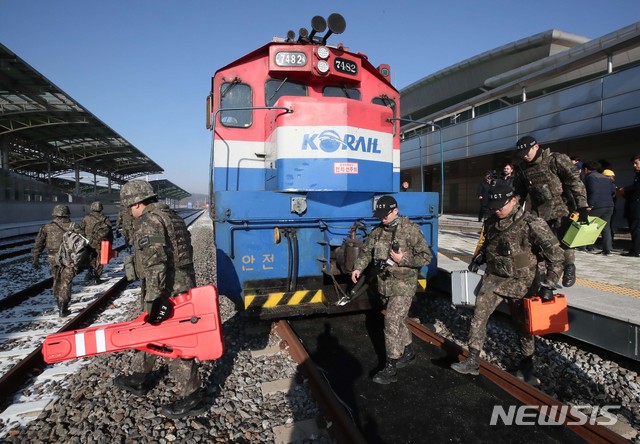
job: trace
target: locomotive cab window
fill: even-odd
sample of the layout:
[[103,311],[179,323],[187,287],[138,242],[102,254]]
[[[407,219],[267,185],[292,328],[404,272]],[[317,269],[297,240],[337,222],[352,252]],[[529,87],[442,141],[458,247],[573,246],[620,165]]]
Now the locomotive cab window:
[[[382,96],[373,98],[372,103],[377,105],[386,106],[390,108],[391,108],[393,118],[396,118],[396,105],[395,101],[390,99],[385,95]],[[394,136],[396,132],[396,124],[394,120],[393,131]]]
[[340,97],[352,99],[357,100],[361,100],[361,94],[359,90],[354,88],[350,88],[337,86],[326,86],[323,90],[323,96],[328,97]]
[[265,91],[265,100],[266,106],[273,106],[278,99],[283,96],[308,96],[306,85],[288,81],[285,77],[285,79],[271,79],[266,82]]
[[[235,82],[226,82],[221,85],[220,92],[220,108],[246,108],[252,106],[252,91],[249,85],[233,81]],[[223,125],[227,127],[234,127],[245,128],[251,126],[252,122],[252,110],[230,110],[220,112],[220,120]]]

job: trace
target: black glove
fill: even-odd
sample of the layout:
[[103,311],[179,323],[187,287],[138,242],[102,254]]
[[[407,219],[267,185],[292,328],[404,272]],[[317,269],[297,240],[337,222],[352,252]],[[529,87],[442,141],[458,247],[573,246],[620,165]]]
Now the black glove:
[[169,296],[160,296],[153,301],[151,308],[148,315],[147,320],[150,324],[155,325],[159,324],[163,321],[169,318],[173,315],[173,305],[170,300]]
[[589,224],[588,215],[588,211],[587,207],[583,207],[578,209],[578,214],[579,214],[577,222],[581,224]]
[[539,295],[543,302],[553,301],[554,297],[554,290],[551,288],[545,286],[541,286],[539,291],[540,293]]
[[39,261],[40,260],[34,259],[32,262],[32,267],[37,271],[39,271],[41,269],[41,265]]
[[121,237],[121,233],[117,230],[115,232],[115,238],[117,239]]
[[484,262],[484,254],[481,250],[477,255],[473,257],[468,267],[468,270],[475,273]]

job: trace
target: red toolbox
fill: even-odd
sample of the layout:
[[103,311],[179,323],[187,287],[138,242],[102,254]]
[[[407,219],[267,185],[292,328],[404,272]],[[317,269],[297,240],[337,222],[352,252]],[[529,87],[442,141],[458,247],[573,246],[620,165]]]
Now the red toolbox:
[[539,297],[524,298],[525,312],[525,330],[531,334],[540,335],[569,331],[568,312],[567,301],[565,295],[561,294],[556,294],[553,300],[545,302]]

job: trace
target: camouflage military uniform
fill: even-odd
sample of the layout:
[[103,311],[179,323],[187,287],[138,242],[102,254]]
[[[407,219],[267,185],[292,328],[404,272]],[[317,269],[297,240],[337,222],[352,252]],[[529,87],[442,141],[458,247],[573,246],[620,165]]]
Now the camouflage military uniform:
[[[160,296],[174,296],[187,292],[195,286],[195,273],[193,263],[193,254],[190,235],[183,220],[165,204],[150,203],[136,222],[134,241],[136,249],[136,273],[142,278],[143,286],[141,303],[143,311],[149,312],[153,301]],[[183,395],[188,395],[201,387],[197,364],[194,359],[176,359],[171,362],[171,368],[174,380],[181,386]],[[147,374],[152,371],[155,361],[156,355],[139,352],[134,361],[134,371]]]
[[563,253],[554,234],[550,230],[545,221],[524,210],[518,204],[504,220],[492,216],[484,226],[485,238],[482,249],[487,266],[476,300],[476,305],[469,332],[469,349],[482,350],[486,335],[486,327],[489,317],[503,299],[507,301],[517,327],[521,352],[526,358],[534,354],[534,337],[522,330],[523,308],[522,298],[526,296],[531,288],[538,289],[535,282],[538,259],[543,260],[546,264],[546,275],[540,283],[551,288],[555,287],[562,273],[563,263]]
[[113,240],[112,233],[104,237],[95,237],[94,228],[99,222],[104,223],[111,227],[111,222],[108,217],[102,214],[102,210],[98,211],[93,210],[83,218],[79,225],[85,236],[89,241],[91,248],[96,252],[91,256],[90,266],[99,277],[104,267],[100,263],[101,241],[106,240],[111,241]]
[[35,244],[32,250],[32,262],[36,268],[39,268],[39,257],[43,249],[47,248],[47,256],[50,274],[53,280],[53,292],[59,307],[63,304],[67,306],[71,298],[72,282],[75,272],[74,267],[65,267],[59,264],[57,260],[57,253],[61,246],[64,233],[69,229],[71,222],[68,216],[55,216],[53,221],[41,227],[35,239]]
[[[561,240],[570,224],[569,211],[566,194],[570,194],[573,198],[571,205],[577,209],[587,207],[586,191],[584,183],[580,179],[579,174],[568,156],[558,153],[552,153],[549,148],[541,149],[539,157],[531,162],[522,162],[521,167],[523,175],[518,175],[515,185],[517,193],[522,195],[529,194],[531,203],[530,211],[545,220],[555,235]],[[561,244],[564,251],[565,265],[576,263],[574,251]]]
[[130,209],[127,207],[122,207],[119,212],[116,222],[116,230],[122,229],[123,234],[125,239],[125,243],[127,246],[131,245],[133,240],[134,222],[131,213]]
[[404,256],[401,263],[385,267],[383,271],[379,265],[377,269],[378,290],[386,300],[386,311],[384,325],[385,344],[387,356],[392,359],[397,359],[401,357],[406,346],[411,345],[411,334],[406,324],[406,320],[412,299],[416,292],[419,269],[431,262],[432,254],[419,226],[413,223],[407,217],[399,217],[388,225],[380,225],[373,229],[366,239],[354,266],[355,270],[364,270],[372,260],[375,264],[384,264],[389,258],[392,240],[397,241]]

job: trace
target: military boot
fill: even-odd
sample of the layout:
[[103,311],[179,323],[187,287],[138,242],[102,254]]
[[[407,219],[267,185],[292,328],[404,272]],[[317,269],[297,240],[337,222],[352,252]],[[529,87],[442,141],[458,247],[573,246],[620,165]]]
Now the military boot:
[[197,390],[188,396],[169,404],[163,405],[161,409],[162,412],[166,417],[174,419],[181,418],[187,416],[194,416],[202,413],[206,408],[206,404],[204,399],[200,390]]
[[137,372],[129,376],[121,375],[115,378],[114,385],[138,396],[144,396],[152,387],[152,383],[150,379],[150,374]]
[[562,285],[565,287],[570,287],[574,285],[576,281],[576,269],[575,264],[565,264],[563,272]]
[[533,361],[533,356],[529,356],[522,359],[518,367],[516,374],[517,378],[531,385],[536,386],[541,382],[537,377],[534,372]]
[[59,317],[66,317],[71,313],[68,309],[69,301],[58,301],[59,315]]
[[396,359],[387,358],[386,364],[384,368],[380,371],[373,377],[373,381],[379,384],[389,384],[397,381],[397,376],[396,365],[398,360]]
[[463,374],[479,375],[479,354],[480,354],[479,350],[471,349],[468,356],[466,360],[456,363],[451,363],[451,368],[456,371]]
[[96,285],[98,285],[102,283],[103,282],[100,277],[100,274],[98,273],[94,270],[94,276],[93,283]]
[[405,348],[402,356],[397,360],[396,365],[397,368],[401,368],[405,367],[411,363],[415,358],[415,353],[413,349],[411,344],[407,345]]

